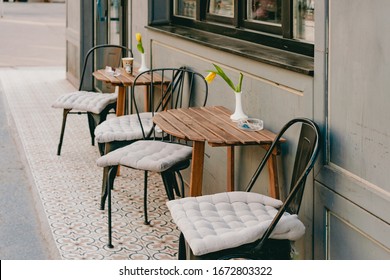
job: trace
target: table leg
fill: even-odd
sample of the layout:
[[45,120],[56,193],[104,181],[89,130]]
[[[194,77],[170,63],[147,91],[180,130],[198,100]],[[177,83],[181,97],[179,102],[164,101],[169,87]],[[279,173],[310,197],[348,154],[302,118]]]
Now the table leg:
[[278,199],[280,198],[279,189],[278,173],[277,160],[277,155],[274,153],[272,153],[267,162],[268,169],[269,175],[269,195],[274,198]]
[[202,184],[203,176],[204,158],[205,142],[199,141],[194,141],[193,143],[192,158],[191,166],[190,187],[190,196],[198,196],[202,195]]
[[[124,115],[125,109],[126,91],[124,86],[118,86],[118,94],[116,110],[116,114],[117,116],[121,116]],[[118,166],[117,172],[117,176],[121,175],[120,174],[120,166]]]
[[227,149],[227,191],[230,192],[230,191],[234,191],[234,147],[236,146],[228,146]]
[[116,110],[116,114],[117,116],[121,116],[124,115],[125,109],[125,99],[126,101],[125,94],[126,96],[125,87],[123,86],[118,86],[118,94]]

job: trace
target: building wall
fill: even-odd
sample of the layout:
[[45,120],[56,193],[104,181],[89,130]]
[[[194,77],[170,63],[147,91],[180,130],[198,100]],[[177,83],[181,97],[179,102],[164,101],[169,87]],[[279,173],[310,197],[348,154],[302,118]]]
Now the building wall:
[[389,89],[390,57],[388,51],[390,44],[390,37],[388,32],[389,18],[386,11],[390,8],[390,2],[385,0],[369,1],[357,0],[321,1],[324,19],[329,25],[324,24],[316,46],[322,50],[318,55],[318,63],[325,66],[324,80],[318,82],[316,96],[323,92],[324,99],[318,100],[316,108],[324,108],[323,114],[327,121],[326,146],[326,162],[316,178],[315,191],[315,254],[315,258],[338,259],[390,259],[390,183],[388,170],[390,165],[389,155],[390,139],[389,126],[390,116],[387,108],[390,101]]
[[[389,70],[387,61],[388,37],[384,29],[389,21],[383,9],[390,2],[383,0],[377,5],[364,1],[354,1],[316,0],[315,76],[311,77],[257,62],[235,55],[137,26],[132,32],[142,32],[148,43],[147,48],[152,66],[188,66],[204,74],[212,68],[211,63],[216,63],[226,69],[229,76],[236,77],[241,70],[244,74],[244,109],[250,116],[263,119],[267,128],[276,132],[287,120],[297,116],[305,116],[313,119],[323,128],[323,149],[321,157],[308,183],[300,215],[307,229],[305,237],[296,244],[300,259],[361,259],[390,257],[389,222],[389,175],[385,171],[390,163],[387,156],[389,144],[388,124],[390,119],[386,109],[390,96],[386,93]],[[203,193],[213,193],[225,190],[226,174],[226,151],[222,148],[206,147]],[[243,188],[264,151],[259,147],[237,148],[236,171],[236,186]],[[210,87],[209,105],[224,105],[232,110],[234,106],[234,98],[226,84],[219,78]],[[281,158],[282,179],[289,178],[289,166],[282,166],[292,155],[286,149]],[[137,16],[144,25],[147,15],[144,2],[141,7],[133,0],[133,11],[138,11]],[[267,175],[263,174],[261,192],[266,193]]]
[[67,0],[66,3],[66,60],[66,69],[67,79],[77,88],[79,84],[80,74],[80,51],[81,23],[80,25],[81,20],[80,5],[79,1]]
[[[82,67],[86,53],[94,44],[94,1],[66,0],[66,75],[68,80],[77,88],[79,87]],[[83,83],[83,90],[93,90],[92,65],[88,65]]]
[[[390,164],[388,154],[390,143],[389,130],[390,116],[387,109],[390,99],[388,92],[389,57],[388,53],[390,38],[386,29],[389,21],[386,12],[390,6],[390,2],[386,0],[367,1],[359,0],[316,0],[315,15],[315,38],[314,77],[253,61],[249,59],[145,28],[148,23],[148,1],[128,1],[128,45],[133,47],[136,63],[140,61],[140,56],[136,49],[134,34],[138,32],[142,34],[149,65],[153,67],[186,66],[206,75],[214,62],[225,69],[230,77],[237,78],[240,71],[244,73],[243,92],[243,108],[248,115],[264,120],[266,128],[276,132],[288,120],[298,115],[314,119],[322,128],[323,149],[319,160],[308,181],[300,216],[306,227],[305,237],[295,244],[299,254],[296,259],[351,259],[390,258],[390,216],[389,211],[390,199],[389,174],[387,170]],[[207,194],[226,190],[226,149],[206,146],[203,193]],[[264,153],[261,147],[236,147],[236,189],[243,189]],[[69,80],[76,76],[79,52],[73,51],[78,45],[80,19],[71,17],[77,14],[76,1],[68,0],[69,37],[67,45]],[[207,105],[223,105],[234,110],[234,97],[229,87],[219,78],[210,85],[210,97]],[[291,147],[283,149],[279,164],[282,182],[288,180],[292,166],[285,164],[291,157]],[[268,193],[268,173],[261,177],[261,186],[256,186],[259,191]]]
[[[267,129],[276,132],[289,120],[295,117],[304,117],[313,118],[314,86],[314,81],[313,77],[261,63],[233,54],[216,50],[212,48],[145,28],[148,15],[146,1],[132,1],[132,18],[129,30],[133,34],[141,32],[149,62],[152,67],[186,66],[207,76],[207,70],[213,68],[212,63],[220,65],[232,79],[238,80],[239,72],[244,73],[243,90],[243,109],[251,117],[259,118],[263,120]],[[226,190],[226,148],[221,147],[217,148],[206,145],[203,181],[203,194],[210,194]],[[235,188],[243,191],[264,154],[264,149],[257,146],[249,146],[245,147],[236,147],[235,176]],[[311,244],[313,219],[312,214],[313,180],[308,180],[305,202],[300,211],[308,231],[303,241],[297,242],[296,246],[299,253],[298,258],[311,258],[312,247],[304,244]],[[209,87],[209,94],[208,105],[222,105],[234,111],[235,102],[233,92],[222,79],[216,79]],[[291,148],[283,150],[279,164],[284,173],[280,176],[283,181],[289,180],[291,172],[291,165],[283,164],[292,158]],[[263,193],[268,194],[268,175],[266,169],[256,189]],[[139,60],[137,51],[135,51],[135,61]],[[188,179],[189,169],[184,176]],[[132,48],[136,49],[134,39]]]
[[[244,73],[243,90],[243,106],[245,111],[249,116],[263,119],[267,128],[276,131],[288,120],[295,116],[302,116],[313,117],[311,108],[313,89],[313,81],[312,77],[282,70],[276,67],[266,65],[233,55],[215,50],[195,43],[154,32],[147,32],[150,39],[150,46],[149,50],[152,54],[152,67],[187,66],[207,76],[207,69],[212,69],[212,63],[216,63],[225,69],[227,74],[237,80],[240,71]],[[218,148],[206,147],[205,184],[212,187],[204,187],[204,193],[211,193],[224,190],[226,167],[222,164],[214,164],[218,162],[226,162],[226,153],[225,148]],[[255,147],[237,148],[237,161],[236,165],[239,170],[236,184],[243,186],[249,178],[242,173],[241,167],[245,166],[244,170],[249,169],[247,173],[252,174],[249,170],[255,168],[263,152],[261,148]],[[217,79],[209,86],[209,94],[208,105],[222,105],[233,110],[235,102],[233,92],[222,79]],[[239,66],[245,64],[245,69]],[[288,104],[294,106],[280,106]],[[253,159],[248,161],[248,157]]]

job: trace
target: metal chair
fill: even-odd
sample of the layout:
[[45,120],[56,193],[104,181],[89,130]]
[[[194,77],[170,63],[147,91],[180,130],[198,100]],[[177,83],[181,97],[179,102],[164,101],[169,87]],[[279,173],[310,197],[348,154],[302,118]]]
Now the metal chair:
[[[110,110],[116,110],[117,93],[112,93],[108,94],[99,92],[92,91],[91,89],[83,90],[86,71],[88,69],[95,69],[95,67],[103,67],[107,66],[118,67],[121,65],[121,57],[128,56],[133,57],[132,50],[124,46],[108,44],[94,46],[88,51],[85,57],[78,91],[65,94],[59,97],[52,105],[52,107],[63,109],[63,118],[59,143],[57,150],[57,155],[60,155],[62,147],[66,123],[68,114],[87,114],[92,145],[94,145],[94,131],[96,126],[105,120]],[[99,49],[103,51],[103,55],[98,54]]]
[[[155,108],[150,108],[145,112],[140,112],[139,109],[142,106],[136,106],[137,113],[108,119],[97,126],[95,130],[95,140],[98,142],[100,154],[103,155],[122,147],[126,146],[134,142],[145,138],[143,131],[148,136],[155,127],[152,120],[154,114],[160,110],[165,110],[170,104],[159,102],[155,100],[157,104],[153,104]],[[165,68],[163,72],[165,77],[152,75],[158,78],[153,81],[155,88],[153,88],[153,94],[161,97],[164,94],[168,96],[171,92],[176,92],[176,95],[180,90],[180,88],[176,89],[183,81],[183,72],[179,71],[175,71],[175,67],[169,70]],[[104,211],[105,202],[107,195],[106,189],[108,173],[108,168],[104,168],[103,171],[102,190],[101,195],[100,209]],[[161,133],[154,133],[153,138],[162,138]],[[146,95],[150,98],[151,88],[148,86]],[[141,81],[143,77],[147,76],[149,78],[148,74],[146,73],[137,79]],[[158,75],[161,70],[157,70],[154,72]],[[155,91],[157,87],[161,91],[159,92]],[[173,77],[168,77],[170,73]],[[139,105],[136,101],[134,105]],[[180,69],[185,70],[182,66]],[[174,105],[169,106],[174,108]],[[141,120],[142,127],[140,124]],[[133,92],[134,95],[135,88]]]
[[[196,197],[189,197],[166,202],[174,221],[180,230],[178,259],[230,259],[234,258],[257,259],[291,259],[291,241],[297,240],[302,237],[305,231],[304,224],[297,218],[307,177],[313,166],[318,156],[320,136],[318,126],[312,121],[305,118],[297,118],[288,122],[281,130],[265,155],[250,181],[245,191],[238,191],[221,193]],[[288,129],[297,123],[301,123],[301,130],[298,142],[289,193],[284,202],[279,200],[251,191],[272,152],[279,140]]]
[[[136,113],[136,117],[135,121],[141,134],[141,140],[138,139],[129,145],[111,151],[97,160],[97,165],[104,168],[103,183],[106,178],[106,182],[102,194],[102,203],[103,207],[107,196],[108,198],[108,217],[109,239],[108,246],[112,248],[111,225],[111,192],[119,165],[135,169],[144,171],[144,212],[145,224],[149,224],[147,209],[147,188],[148,172],[156,172],[161,174],[168,199],[174,199],[175,194],[184,197],[184,184],[180,171],[188,167],[192,154],[192,148],[184,143],[177,143],[175,139],[166,135],[157,127],[152,122],[151,118],[147,122],[143,117],[144,112],[140,112],[139,106],[135,97],[135,89],[133,86],[131,94]],[[149,93],[148,93],[150,108],[149,113],[151,117],[161,111],[176,108],[190,107],[194,105],[205,106],[208,94],[208,87],[207,83],[202,75],[191,70],[183,68],[161,68],[149,70],[141,73],[135,78],[135,83],[146,75],[151,77],[153,86],[149,87]],[[180,182],[181,190],[179,190],[178,178]],[[158,83],[152,81],[159,81]]]

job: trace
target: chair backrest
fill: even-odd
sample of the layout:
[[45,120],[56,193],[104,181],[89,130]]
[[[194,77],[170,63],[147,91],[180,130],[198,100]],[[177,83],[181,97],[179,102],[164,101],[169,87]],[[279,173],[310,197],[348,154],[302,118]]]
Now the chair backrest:
[[[142,79],[150,79],[153,86],[147,87],[148,92],[147,94],[149,106],[149,110],[153,115],[161,111],[170,109],[185,108],[196,106],[205,106],[208,98],[208,85],[203,75],[199,73],[184,67],[179,68],[158,68],[145,71],[139,74],[134,80],[134,84],[142,83]],[[142,124],[141,119],[139,115],[141,111],[139,101],[137,104],[136,92],[135,94],[136,87],[132,87],[131,98],[140,122],[144,135],[144,139],[153,138],[152,132],[156,131],[151,129],[150,133],[145,133]]]
[[307,177],[313,167],[319,152],[320,144],[320,134],[318,126],[311,120],[304,118],[297,118],[288,122],[280,131],[269,149],[265,155],[247,187],[247,191],[251,190],[255,182],[271,155],[274,148],[277,147],[279,141],[288,129],[292,127],[294,124],[301,123],[301,129],[298,141],[290,188],[288,195],[266,232],[264,234],[257,248],[261,247],[271,234],[276,225],[284,213],[287,212],[291,214],[298,214],[301,203]]
[[[105,68],[106,66],[117,67],[121,67],[121,57],[133,57],[133,53],[132,50],[124,46],[119,45],[107,44],[103,44],[95,46],[88,50],[85,56],[82,69],[79,87],[79,90],[82,90],[86,83],[87,77],[91,77],[91,75],[85,75],[93,73],[87,73],[87,72],[96,70],[99,68]],[[93,90],[93,84],[87,86],[86,90]]]

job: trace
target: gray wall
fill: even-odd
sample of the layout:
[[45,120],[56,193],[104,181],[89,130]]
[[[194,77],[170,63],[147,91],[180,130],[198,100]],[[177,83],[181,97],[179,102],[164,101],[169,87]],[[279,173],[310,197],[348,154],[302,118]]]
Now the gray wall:
[[[129,26],[132,34],[138,32],[142,33],[146,51],[151,58],[149,63],[154,67],[187,66],[207,76],[206,70],[212,69],[212,62],[220,65],[232,79],[237,79],[240,71],[244,73],[243,90],[243,103],[244,111],[251,117],[259,118],[263,120],[267,129],[277,132],[289,119],[300,116],[313,118],[314,95],[313,91],[314,81],[312,77],[254,61],[235,55],[223,52],[185,40],[143,28],[147,23],[147,12],[146,1],[132,1],[133,18]],[[217,148],[206,145],[203,184],[203,194],[209,194],[226,190],[226,148]],[[253,146],[249,147],[236,147],[236,178],[235,184],[237,189],[244,189],[264,153],[262,147]],[[307,229],[305,238],[296,243],[299,254],[296,258],[311,258],[312,247],[311,246],[313,223],[312,213],[313,179],[309,179],[305,196],[305,201],[301,209],[301,215]],[[208,105],[222,105],[232,110],[234,109],[234,94],[222,79],[215,79],[209,88],[209,94]],[[291,166],[284,163],[291,159],[291,147],[283,151],[279,165],[283,172],[280,179],[285,180],[291,175]],[[266,169],[257,188],[263,193],[268,193],[268,175]],[[135,50],[135,61],[139,60],[137,52]],[[134,39],[132,48],[136,50]]]
[[[77,88],[79,87],[82,64],[83,64],[84,57],[88,50],[94,45],[93,41],[94,33],[94,16],[93,9],[94,1],[66,0],[66,10],[67,8],[66,17],[66,71],[67,79]],[[84,81],[85,89],[92,89],[92,70],[88,68]]]
[[80,39],[81,34],[80,30],[81,26],[80,20],[81,20],[80,4],[79,1],[71,0],[66,0],[66,7],[67,11],[66,16],[66,67],[67,79],[77,88],[79,84],[80,72]]
[[[388,11],[390,7],[390,2],[385,0],[366,1],[360,0],[329,0],[329,15],[325,14],[327,1],[322,1],[325,18],[329,17],[329,29],[324,23],[322,30],[318,30],[319,38],[316,48],[323,50],[329,49],[329,57],[324,51],[318,52],[318,64],[325,67],[324,76],[329,78],[316,81],[316,96],[323,92],[324,99],[316,101],[316,108],[325,107],[324,113],[328,128],[326,136],[326,165],[322,168],[315,186],[315,258],[338,259],[390,259],[390,180],[389,173],[390,159],[389,155],[390,141],[390,115],[387,108],[390,103],[389,87],[390,61],[390,36],[388,31],[389,23]],[[322,113],[316,112],[317,117]]]
[[[148,1],[129,1],[128,37],[129,44],[134,50],[136,64],[141,60],[135,45],[134,34],[141,31],[149,63],[151,67],[168,66],[188,66],[204,74],[216,63],[223,67],[233,79],[241,71],[245,74],[243,86],[243,104],[245,112],[251,116],[264,120],[266,128],[276,132],[287,120],[297,116],[313,118],[323,129],[323,150],[319,161],[309,179],[300,215],[307,229],[305,237],[296,243],[299,259],[353,259],[390,258],[390,200],[389,155],[390,133],[389,128],[390,116],[387,109],[390,99],[389,88],[390,43],[388,10],[390,10],[390,1],[384,0],[365,1],[361,0],[316,0],[315,21],[315,76],[311,77],[261,63],[147,29],[148,17]],[[203,193],[213,193],[226,190],[226,149],[206,147]],[[68,0],[67,47],[68,77],[71,81],[77,76],[80,48],[80,19],[77,15],[77,1]],[[236,148],[236,186],[241,190],[245,185],[264,152],[259,146]],[[220,78],[210,85],[210,97],[208,105],[223,105],[234,109],[234,97],[225,83]],[[291,166],[285,163],[291,158],[291,149],[284,149],[279,163],[282,180],[289,178]],[[268,177],[265,172],[258,189],[265,193],[268,189]]]

